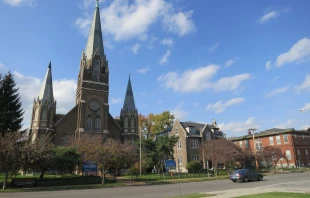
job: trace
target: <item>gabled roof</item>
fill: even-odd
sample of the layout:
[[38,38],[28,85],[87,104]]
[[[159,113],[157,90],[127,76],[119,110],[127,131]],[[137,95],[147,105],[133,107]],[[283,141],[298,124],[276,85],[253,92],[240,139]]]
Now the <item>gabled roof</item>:
[[194,127],[195,129],[195,133],[188,133],[187,131],[187,135],[190,137],[200,137],[200,132],[205,128],[206,124],[195,122],[190,121],[186,121],[184,122],[180,122],[181,125],[184,129],[186,132],[186,128],[189,127]]

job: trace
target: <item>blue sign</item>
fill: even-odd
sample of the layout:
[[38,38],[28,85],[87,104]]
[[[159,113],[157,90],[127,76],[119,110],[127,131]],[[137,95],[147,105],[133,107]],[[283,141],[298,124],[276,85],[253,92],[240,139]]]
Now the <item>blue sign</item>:
[[91,162],[84,162],[82,168],[82,172],[97,172],[97,165],[95,163]]
[[167,160],[166,163],[166,171],[168,171],[172,169],[176,169],[176,162],[173,160]]

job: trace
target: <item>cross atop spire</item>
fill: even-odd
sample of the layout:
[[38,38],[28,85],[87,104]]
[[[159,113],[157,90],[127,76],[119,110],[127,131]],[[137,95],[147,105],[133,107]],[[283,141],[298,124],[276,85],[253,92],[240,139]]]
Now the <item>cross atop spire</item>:
[[44,102],[46,101],[50,103],[51,105],[54,101],[53,92],[52,78],[51,65],[51,61],[48,66],[48,68],[42,85],[41,88],[39,95],[39,99],[43,101]]
[[99,8],[99,0],[97,0],[96,4],[96,8]]
[[96,6],[89,34],[87,44],[85,49],[85,53],[86,57],[88,60],[92,58],[92,57],[96,52],[98,50],[99,55],[104,57],[104,51],[102,34],[101,25],[100,15],[99,4],[99,0],[96,1]]

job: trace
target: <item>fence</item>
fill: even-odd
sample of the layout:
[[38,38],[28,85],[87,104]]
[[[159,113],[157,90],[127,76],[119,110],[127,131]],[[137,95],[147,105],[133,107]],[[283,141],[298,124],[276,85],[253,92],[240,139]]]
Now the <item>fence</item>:
[[217,174],[215,174],[213,170],[209,170],[209,172],[206,171],[208,170],[203,170],[199,172],[198,172],[178,173],[171,173],[173,172],[166,173],[166,172],[158,174],[157,173],[141,174],[143,175],[135,174],[127,174],[127,178],[128,177],[133,180],[140,181],[149,181],[164,180],[183,179],[198,178],[213,177],[216,175],[220,176],[222,175],[226,175],[227,177],[228,173],[227,170],[217,170]]

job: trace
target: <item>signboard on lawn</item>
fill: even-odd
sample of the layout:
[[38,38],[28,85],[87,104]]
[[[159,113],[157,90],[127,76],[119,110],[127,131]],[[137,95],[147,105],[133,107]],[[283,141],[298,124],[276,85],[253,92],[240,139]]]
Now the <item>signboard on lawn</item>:
[[97,165],[95,163],[87,161],[88,162],[84,162],[82,168],[82,172],[97,172]]
[[176,169],[176,162],[173,160],[167,160],[165,166],[166,164],[166,170],[168,173],[169,170]]
[[23,187],[36,186],[37,182],[36,184],[37,179],[35,178],[13,178],[11,181],[12,188],[13,187]]

